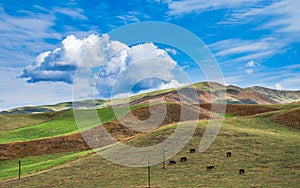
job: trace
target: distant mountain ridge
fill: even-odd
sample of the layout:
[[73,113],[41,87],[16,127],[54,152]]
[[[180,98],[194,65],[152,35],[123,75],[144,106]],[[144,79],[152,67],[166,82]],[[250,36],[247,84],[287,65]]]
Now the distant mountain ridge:
[[299,101],[300,91],[294,91],[280,90],[276,90],[268,88],[257,86],[253,86],[255,87],[245,88],[256,92],[267,96],[271,99],[276,101],[280,103],[289,103],[297,101]]
[[[161,90],[148,93],[145,93],[133,96],[129,98],[129,104],[132,105],[163,101],[170,102],[181,102],[192,103],[198,101],[201,103],[223,103],[225,102],[229,104],[280,104],[296,102],[300,102],[300,91],[292,91],[278,90],[257,86],[242,88],[232,85],[225,86],[221,84],[213,82],[199,82],[182,88]],[[65,102],[52,105],[47,105],[27,107],[20,107],[0,112],[0,114],[27,114],[49,112],[67,110],[72,109],[72,102]],[[110,100],[87,100],[83,101],[79,101],[74,104],[84,108],[94,107],[95,106],[99,108],[104,107],[108,107],[112,105]],[[212,95],[217,95],[223,91],[226,91],[226,101],[220,101],[212,99]],[[114,103],[120,106],[124,105],[123,100],[114,99]],[[195,88],[197,92],[197,96],[191,96],[195,94]],[[179,97],[178,93],[182,94]]]

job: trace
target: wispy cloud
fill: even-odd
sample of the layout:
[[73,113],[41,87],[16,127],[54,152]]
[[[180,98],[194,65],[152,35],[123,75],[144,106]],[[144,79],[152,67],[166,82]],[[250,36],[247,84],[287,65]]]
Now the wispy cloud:
[[89,19],[83,14],[83,10],[79,8],[67,8],[57,7],[53,9],[56,13],[60,13],[68,16],[74,19],[87,20]]
[[169,12],[168,10],[168,15],[173,16],[182,16],[180,15],[195,13],[199,13],[212,10],[230,8],[236,8],[242,6],[249,6],[249,5],[260,1],[258,0],[249,1],[247,0],[230,0],[232,1],[226,0],[215,0],[211,1],[203,0],[185,0],[177,1],[168,0],[164,1],[168,4]]
[[[275,89],[293,90],[297,90],[300,91],[300,85],[297,83],[300,83],[300,77],[299,73],[300,69],[300,64],[296,64],[298,65],[279,67],[281,68],[269,68],[260,66],[259,70],[255,71],[255,75],[254,75],[254,71],[248,71],[253,73],[251,74],[247,73],[248,68],[249,69],[253,69],[246,66],[246,72],[243,68],[233,73],[227,74],[225,76],[225,80],[227,84],[233,84],[246,87],[255,85],[267,87]],[[252,77],[255,76],[255,79]]]
[[262,38],[264,39],[252,40],[230,39],[217,42],[208,46],[215,52],[215,56],[222,62],[228,60],[232,62],[241,62],[250,61],[254,59],[260,61],[284,50],[285,43],[281,41],[279,41],[274,38]]
[[28,63],[32,62],[32,55],[49,48],[54,46],[44,41],[45,38],[53,38],[57,39],[61,37],[61,34],[58,33],[50,28],[55,25],[55,16],[52,14],[44,14],[38,13],[34,15],[30,14],[26,16],[18,17],[7,14],[4,9],[0,8],[0,36],[1,40],[0,57],[0,61],[2,66],[9,66],[16,65],[21,66]]
[[299,25],[300,16],[299,12],[300,6],[300,1],[290,0],[282,0],[280,1],[275,1],[271,3],[264,6],[257,7],[246,10],[241,11],[232,15],[231,22],[236,23],[235,21],[240,22],[250,22],[258,18],[267,20],[258,28],[263,29],[273,29],[277,32],[282,32],[287,33],[285,32],[291,33],[289,32],[295,33],[300,31],[300,23]]
[[127,14],[123,15],[115,16],[123,22],[123,24],[127,24],[131,23],[138,22],[140,21],[139,16],[140,16],[142,15],[138,12],[134,11],[129,11]]

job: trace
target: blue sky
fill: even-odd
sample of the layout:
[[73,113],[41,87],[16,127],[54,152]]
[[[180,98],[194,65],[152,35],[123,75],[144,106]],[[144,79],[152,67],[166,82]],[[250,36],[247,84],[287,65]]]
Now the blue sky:
[[[115,48],[123,50],[116,57],[103,68],[96,84],[99,88],[96,93],[100,96],[106,97],[105,91],[110,90],[117,73],[127,68],[135,60],[139,60],[141,54],[146,57],[161,58],[161,62],[152,63],[146,62],[133,70],[144,68],[149,71],[140,71],[135,78],[127,78],[127,81],[137,81],[138,77],[148,75],[151,71],[164,76],[160,79],[150,79],[142,81],[133,87],[134,92],[145,91],[183,84],[180,80],[176,80],[172,72],[179,67],[188,75],[192,82],[205,81],[203,75],[195,67],[191,59],[178,50],[154,43],[142,44],[135,46],[128,46],[117,41],[112,41],[106,33],[126,24],[147,21],[158,21],[171,23],[183,27],[196,35],[209,47],[220,66],[226,84],[232,84],[244,87],[258,85],[273,88],[291,90],[300,90],[300,59],[300,13],[300,2],[292,0],[255,0],[251,1],[243,0],[217,0],[213,1],[191,0],[173,1],[169,0],[137,1],[88,1],[84,0],[58,1],[16,1],[0,0],[0,75],[1,79],[0,110],[27,105],[50,104],[62,101],[72,101],[72,89],[73,79],[78,61],[92,43],[96,40],[101,45],[110,45],[111,49],[101,52],[98,58],[104,57],[108,58]],[[85,84],[89,84],[87,80],[81,80]],[[94,66],[89,66],[92,70],[96,70]],[[74,51],[73,46],[80,46]],[[122,97],[123,93],[115,93]],[[161,67],[162,62],[167,64]]]

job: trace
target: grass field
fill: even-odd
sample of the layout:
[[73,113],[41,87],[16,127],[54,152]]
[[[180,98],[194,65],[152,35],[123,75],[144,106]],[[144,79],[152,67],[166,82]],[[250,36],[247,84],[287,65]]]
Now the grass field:
[[49,115],[50,117],[51,113],[45,113],[41,114],[23,114],[25,115],[17,114],[11,114],[7,115],[7,114],[4,115],[0,114],[0,132],[8,131],[11,130],[32,125],[38,124],[49,120]]
[[[80,152],[73,152],[63,153],[49,154],[37,156],[29,157],[25,157],[21,159],[21,176],[25,175],[26,174],[35,173],[42,170],[48,169],[55,166],[68,162],[77,158],[88,154],[92,152],[90,151],[84,151]],[[0,180],[3,179],[14,177],[18,176],[18,163],[19,159],[12,159],[14,160],[9,160],[1,161],[0,164]]]
[[[190,154],[188,149],[198,147],[206,125],[207,121],[203,120],[199,121],[197,132],[182,151],[168,160],[176,160],[176,165],[167,165],[167,169],[161,169],[161,165],[156,165],[151,167],[151,183],[152,187],[253,187],[299,187],[300,181],[300,130],[281,124],[275,123],[272,119],[278,112],[271,112],[262,116],[250,117],[237,117],[231,116],[225,119],[223,126],[218,136],[209,149],[202,153],[198,152]],[[0,187],[125,187],[147,187],[147,168],[133,168],[116,165],[106,160],[95,154],[91,154],[68,162],[55,168],[19,180],[2,181]],[[128,142],[129,145],[144,146],[151,145],[160,142],[170,135],[176,127],[176,125],[169,125],[144,135]],[[207,165],[213,165],[216,167],[210,173],[205,170]],[[9,162],[2,161],[0,164],[6,168],[12,168]],[[181,156],[185,156],[189,159],[184,163],[179,161]],[[246,173],[242,176],[237,172],[241,168],[245,169]],[[45,157],[41,155],[41,159],[32,160],[32,163],[37,163]],[[226,152],[232,152],[232,157],[226,158]],[[12,165],[17,161],[11,161]],[[57,156],[58,159],[64,156]]]
[[[69,111],[62,112],[58,114],[54,117],[48,121],[41,123],[33,125],[36,121],[44,121],[44,116],[40,115],[42,118],[35,121],[31,121],[33,116],[28,116],[27,120],[29,121],[30,126],[25,126],[26,124],[22,127],[11,130],[4,131],[0,131],[0,144],[11,142],[24,141],[51,137],[65,135],[79,132],[78,128],[75,121],[73,111],[69,110]],[[100,118],[102,123],[105,123],[116,119],[114,112],[112,108],[103,108],[101,109],[97,109],[97,112]],[[98,125],[98,119],[92,118],[86,118],[87,115],[89,115],[88,110],[82,110],[80,114],[81,116],[85,116],[87,127],[84,128],[90,128]],[[121,115],[125,115],[128,111],[125,107],[120,107],[118,111]],[[131,109],[139,108],[144,105],[138,105],[136,106],[132,106]],[[19,117],[14,117],[14,120],[10,121],[19,121],[16,119]],[[22,122],[23,118],[19,120],[20,125]],[[6,124],[3,122],[2,125]],[[20,115],[23,117],[25,115]],[[19,124],[15,122],[14,124]]]

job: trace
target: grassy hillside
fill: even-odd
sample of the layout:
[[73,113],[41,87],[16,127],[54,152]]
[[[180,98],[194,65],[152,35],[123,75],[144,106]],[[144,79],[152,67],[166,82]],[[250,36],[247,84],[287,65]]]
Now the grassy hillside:
[[[199,144],[207,122],[206,120],[199,121],[197,132],[187,145],[185,149],[170,159],[177,161],[176,165],[167,165],[167,169],[161,169],[161,165],[156,165],[151,167],[151,182],[153,187],[299,187],[300,181],[300,134],[299,130],[273,121],[273,117],[281,112],[271,112],[261,116],[253,117],[231,117],[225,119],[222,129],[217,138],[208,150],[203,153],[197,152],[193,154],[188,153],[190,148],[197,148]],[[24,178],[20,181],[15,180],[5,181],[1,182],[0,187],[100,187],[146,187],[147,183],[147,168],[132,168],[120,166],[103,159],[97,155],[93,154],[64,164],[56,168]],[[175,129],[176,125],[168,125],[129,142],[128,144],[139,146],[145,146],[155,144],[166,138]],[[205,170],[207,165],[213,165],[216,167],[210,173]],[[182,156],[186,156],[189,160],[184,163],[178,161]],[[243,167],[246,172],[244,175],[239,175],[238,170]],[[226,158],[226,151],[232,152],[232,157]]]
[[[71,152],[63,153],[49,154],[37,156],[25,157],[21,159],[21,176],[28,174],[34,173],[60,165],[75,159],[81,156],[87,155],[88,154],[93,152],[91,151],[82,151],[80,152]],[[18,163],[19,159],[13,159],[11,160],[0,161],[0,180],[18,176]]]
[[[74,117],[73,111],[70,110],[59,113],[49,121],[42,123],[34,125],[26,126],[19,128],[11,130],[5,131],[0,131],[0,144],[11,142],[23,141],[51,137],[65,135],[74,133],[79,132]],[[115,120],[116,118],[114,112],[112,108],[104,108],[96,110],[103,123]],[[97,125],[98,119],[89,118],[86,124],[92,127]],[[128,112],[125,107],[120,107],[119,112],[124,115]],[[89,113],[87,112],[90,110],[82,110],[81,115],[86,117]],[[15,121],[19,121],[20,125],[22,122],[22,118],[17,120],[18,116],[14,116]],[[138,105],[136,106],[132,106],[131,109],[139,108],[144,105]],[[35,121],[30,122],[33,124]],[[88,128],[90,127],[85,127]]]
[[[49,105],[33,106],[20,107],[11,109],[4,111],[0,111],[0,114],[24,114],[43,113],[57,111],[67,110],[72,109],[73,102],[63,102],[52,105]],[[76,101],[75,100],[74,105],[89,106],[98,106],[108,101],[102,100],[84,100],[82,101]]]
[[26,126],[38,124],[49,120],[52,114],[53,113],[44,113],[40,114],[23,114],[25,115],[19,114],[0,114],[0,132],[11,130],[18,128],[24,127]]

